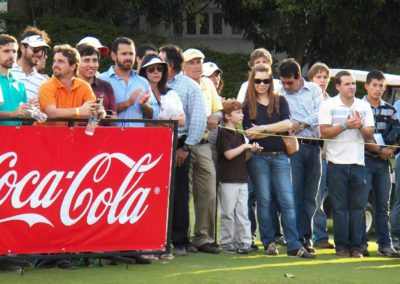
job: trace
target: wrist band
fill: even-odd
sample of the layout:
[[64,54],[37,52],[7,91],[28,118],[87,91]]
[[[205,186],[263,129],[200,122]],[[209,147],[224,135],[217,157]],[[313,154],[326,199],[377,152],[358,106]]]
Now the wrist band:
[[80,117],[80,113],[79,108],[75,108],[75,115],[78,117]]
[[343,122],[342,124],[343,130],[347,130],[347,127],[346,122]]

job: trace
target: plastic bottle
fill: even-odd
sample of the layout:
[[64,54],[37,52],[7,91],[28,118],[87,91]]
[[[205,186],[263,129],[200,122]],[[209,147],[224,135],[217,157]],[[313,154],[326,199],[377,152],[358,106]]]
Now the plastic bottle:
[[31,117],[36,120],[40,123],[46,122],[48,115],[42,112],[36,107],[32,105],[31,106],[27,111],[31,114],[30,115]]
[[103,103],[103,97],[102,95],[99,99],[98,108],[96,112],[92,114],[89,118],[88,123],[85,130],[85,134],[90,135],[88,136],[93,136],[96,128],[97,128],[98,125],[100,120],[103,116],[105,112],[104,110]]

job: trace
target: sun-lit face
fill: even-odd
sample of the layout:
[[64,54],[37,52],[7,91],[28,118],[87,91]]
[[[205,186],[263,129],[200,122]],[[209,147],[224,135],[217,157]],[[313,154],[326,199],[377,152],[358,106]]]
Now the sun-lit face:
[[330,79],[327,72],[323,71],[322,71],[318,73],[312,78],[311,82],[313,82],[320,86],[321,90],[324,92],[325,92],[329,84]]
[[146,69],[146,75],[149,82],[157,84],[161,80],[163,72],[165,71],[165,69],[164,65],[160,64],[154,64],[149,66],[148,66],[144,69]]
[[215,71],[209,76],[208,77],[213,83],[216,89],[219,85],[221,80],[221,72],[217,70]]
[[244,115],[241,109],[240,109],[232,111],[230,114],[225,114],[227,120],[229,121],[236,126],[242,124]]
[[117,52],[112,52],[112,58],[116,65],[123,70],[128,71],[132,69],[135,62],[135,47],[131,44],[119,44],[118,47]]
[[253,68],[257,65],[260,64],[265,64],[269,66],[270,66],[270,64],[267,58],[268,57],[263,56],[256,58],[254,61],[252,66],[250,67]]
[[64,56],[61,52],[59,52],[54,55],[52,70],[53,68],[53,75],[58,78],[65,78],[72,77],[74,73],[76,66],[75,64],[71,65],[69,64],[68,59],[68,58]]
[[184,63],[183,66],[186,77],[187,76],[191,78],[196,81],[200,80],[201,77],[203,72],[203,60],[200,58],[193,58],[193,59]]
[[18,46],[17,43],[12,42],[4,45],[2,45],[0,47],[0,64],[3,68],[8,69],[12,68],[12,65],[15,63],[17,51]]
[[268,93],[268,90],[271,84],[272,77],[267,73],[269,72],[256,72],[254,78],[254,84],[255,90],[258,95],[264,95]]
[[96,53],[94,53],[94,54],[81,57],[81,62],[79,66],[79,75],[85,79],[86,80],[90,80],[88,79],[94,78],[99,67],[99,61],[98,57]]
[[294,93],[300,90],[302,86],[302,78],[300,75],[297,79],[293,76],[289,78],[284,77],[280,77],[280,79],[282,86],[284,89],[288,94],[293,93]]
[[355,96],[356,90],[356,82],[354,77],[350,75],[351,76],[347,75],[345,76],[343,76],[342,75],[340,84],[336,84],[336,89],[339,91],[340,95],[344,97],[345,98],[352,98]]
[[372,79],[370,83],[365,83],[365,88],[367,91],[368,96],[376,100],[382,99],[381,98],[386,88],[385,82],[384,78],[383,80]]

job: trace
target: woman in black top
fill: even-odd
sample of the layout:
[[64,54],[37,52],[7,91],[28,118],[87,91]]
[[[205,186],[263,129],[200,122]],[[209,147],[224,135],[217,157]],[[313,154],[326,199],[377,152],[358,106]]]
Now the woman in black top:
[[247,164],[248,172],[253,183],[256,196],[258,221],[261,239],[267,254],[272,255],[279,254],[274,242],[274,233],[272,221],[272,194],[276,196],[281,212],[282,223],[287,244],[287,254],[307,258],[315,257],[305,250],[299,240],[296,223],[294,195],[292,190],[291,169],[289,158],[285,153],[285,148],[282,139],[276,136],[267,137],[268,133],[274,134],[285,133],[291,129],[290,112],[288,104],[285,98],[274,91],[272,73],[270,67],[264,64],[259,64],[254,67],[249,76],[249,83],[243,110],[245,132],[251,143],[256,142],[264,148],[262,152],[254,153]]

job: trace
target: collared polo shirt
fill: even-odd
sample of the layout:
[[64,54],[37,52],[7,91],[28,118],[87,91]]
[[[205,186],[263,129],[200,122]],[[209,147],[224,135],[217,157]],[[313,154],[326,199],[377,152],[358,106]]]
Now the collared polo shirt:
[[[151,96],[148,102],[153,109],[153,119],[158,119],[160,110],[156,99],[147,80],[141,76],[137,75],[135,70],[131,70],[129,79],[127,85],[121,77],[117,75],[114,69],[114,65],[109,68],[109,70],[101,74],[99,77],[104,80],[110,83],[112,86],[117,104],[127,101],[132,93],[139,88],[144,92],[144,91],[148,90]],[[143,112],[141,107],[138,103],[140,96],[137,96],[134,104],[130,106],[122,112],[118,113],[118,118],[125,119],[143,119]],[[140,127],[144,126],[144,123],[120,123],[120,125],[131,127]]]
[[103,105],[106,111],[108,110],[112,110],[113,112],[117,113],[117,109],[115,97],[113,89],[111,85],[111,84],[106,81],[96,77],[95,76],[93,82],[91,85],[93,91],[97,98],[103,96]]
[[21,66],[19,66],[16,62],[10,70],[10,71],[13,75],[15,79],[22,82],[25,86],[26,91],[28,99],[32,99],[37,98],[38,94],[39,88],[42,84],[48,80],[34,68],[32,70],[29,74],[25,74]]
[[[96,98],[89,84],[85,81],[78,78],[73,78],[73,82],[72,87],[68,91],[59,79],[54,76],[46,82],[42,84],[39,90],[39,101],[41,109],[44,113],[47,106],[52,105],[56,106],[58,108],[74,108],[82,106],[86,102],[95,100]],[[61,123],[57,122],[54,123],[46,122],[47,125],[66,125],[66,123],[62,122]]]
[[223,108],[221,101],[215,87],[213,83],[209,78],[205,77],[201,77],[200,82],[200,87],[205,100],[205,108],[207,117],[211,115],[212,113],[217,112],[222,110]]
[[[13,112],[19,107],[20,103],[27,103],[27,97],[24,84],[14,79],[13,75],[9,73],[9,77],[3,74],[0,74],[0,85],[2,96],[4,101],[3,104],[0,104],[0,112]],[[21,125],[21,122],[15,121],[0,121],[0,125]]]
[[[364,154],[364,141],[359,129],[348,129],[324,142],[327,144],[327,160],[337,164],[352,164],[365,165]],[[349,107],[343,103],[339,94],[333,98],[322,103],[320,110],[318,114],[319,125],[330,125],[335,126],[345,122],[350,112],[357,109],[363,120],[363,125],[367,127],[374,127],[374,121],[373,114],[369,104],[362,100],[355,98],[351,107]]]
[[280,80],[277,87],[278,92],[284,96],[287,100],[290,108],[291,118],[297,121],[302,121],[306,123],[311,126],[295,134],[296,136],[303,137],[312,137],[316,138],[320,136],[319,134],[318,121],[318,112],[320,108],[321,104],[323,100],[323,96],[321,88],[317,84],[310,82],[308,82],[303,79],[303,85],[301,89],[294,93],[287,93],[284,89]]
[[203,95],[199,86],[196,82],[183,74],[183,72],[176,74],[172,79],[168,81],[168,86],[176,91],[182,103],[186,118],[186,122],[184,126],[179,128],[178,130],[180,134],[187,134],[187,139],[186,137],[185,143],[190,145],[194,145],[200,142],[206,127],[207,118],[205,110],[205,104]]

